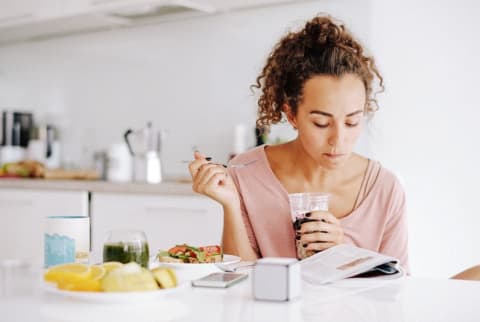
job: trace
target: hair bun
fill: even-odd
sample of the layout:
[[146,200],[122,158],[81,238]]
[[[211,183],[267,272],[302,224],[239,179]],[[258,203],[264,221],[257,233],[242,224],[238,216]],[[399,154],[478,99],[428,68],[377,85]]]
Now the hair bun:
[[308,46],[309,47],[313,47],[316,45],[335,45],[342,41],[343,24],[339,26],[334,24],[331,20],[325,17],[317,17],[312,20],[306,24],[305,29],[305,34]]
[[[346,74],[353,74],[364,84],[366,96],[365,111],[372,112],[378,109],[375,102],[376,93],[383,91],[383,80],[374,62],[373,58],[365,55],[363,47],[346,28],[343,24],[329,16],[318,16],[308,21],[298,32],[291,31],[281,38],[267,58],[267,62],[253,87],[261,90],[261,95],[258,101],[258,112],[257,127],[268,129],[271,124],[276,124],[283,119],[286,106],[292,114],[296,114],[303,98],[303,89],[306,82],[313,77],[320,75],[340,77]],[[379,90],[373,94],[374,80],[378,80]]]

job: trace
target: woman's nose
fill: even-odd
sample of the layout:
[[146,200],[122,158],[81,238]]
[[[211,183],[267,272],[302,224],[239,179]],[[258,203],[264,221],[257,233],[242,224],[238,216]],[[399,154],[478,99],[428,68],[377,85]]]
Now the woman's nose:
[[343,139],[344,134],[341,126],[334,126],[331,131],[328,141],[328,144],[333,147],[336,147]]

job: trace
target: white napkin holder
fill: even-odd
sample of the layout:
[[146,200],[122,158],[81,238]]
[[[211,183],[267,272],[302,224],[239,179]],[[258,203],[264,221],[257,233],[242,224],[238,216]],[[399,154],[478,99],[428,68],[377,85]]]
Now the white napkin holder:
[[301,277],[300,264],[296,258],[267,257],[257,260],[253,273],[253,293],[255,300],[284,301],[288,301],[296,298],[300,296],[301,288]]

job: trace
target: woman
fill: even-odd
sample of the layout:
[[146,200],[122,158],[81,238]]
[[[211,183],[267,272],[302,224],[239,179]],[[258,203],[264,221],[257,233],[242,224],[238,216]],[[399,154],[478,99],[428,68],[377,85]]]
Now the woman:
[[[404,190],[395,176],[377,162],[352,152],[362,131],[364,120],[375,112],[374,81],[378,81],[379,89],[383,91],[383,80],[372,58],[366,55],[362,46],[345,28],[328,17],[315,17],[299,31],[289,33],[280,40],[271,53],[254,87],[262,90],[259,102],[257,126],[264,128],[281,121],[284,116],[299,135],[293,141],[273,146],[261,146],[237,156],[230,164],[251,163],[247,167],[226,169],[211,162],[198,152],[189,166],[193,181],[193,190],[214,199],[224,207],[223,247],[226,253],[240,255],[244,261],[266,256],[296,257],[296,239],[311,252],[320,251],[341,243],[349,243],[398,258],[405,269],[409,272],[405,197]],[[312,221],[304,223],[296,231],[293,227],[290,212],[288,194],[299,192],[327,192],[330,196],[329,211],[311,212]]]

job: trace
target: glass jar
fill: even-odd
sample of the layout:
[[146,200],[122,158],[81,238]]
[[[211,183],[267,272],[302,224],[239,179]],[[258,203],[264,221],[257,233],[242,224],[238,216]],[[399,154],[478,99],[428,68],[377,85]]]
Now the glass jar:
[[123,263],[135,262],[145,268],[148,268],[149,260],[149,249],[146,236],[144,232],[139,230],[112,230],[107,233],[106,239],[103,248],[103,262],[108,262],[115,261]]

